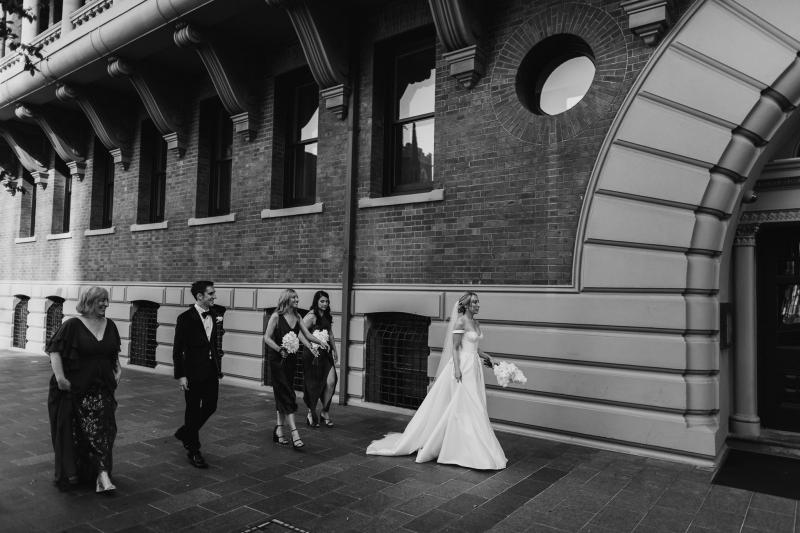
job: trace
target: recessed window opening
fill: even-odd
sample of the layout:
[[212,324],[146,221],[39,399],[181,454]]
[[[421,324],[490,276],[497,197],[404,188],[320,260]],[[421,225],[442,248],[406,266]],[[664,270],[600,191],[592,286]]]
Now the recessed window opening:
[[29,313],[28,308],[29,297],[24,295],[18,295],[15,297],[16,303],[14,307],[13,326],[13,334],[12,347],[25,349],[27,342],[28,316]]
[[46,342],[49,342],[52,337],[61,325],[63,318],[63,306],[64,298],[53,296],[48,298],[50,302],[46,315]]
[[153,302],[141,300],[133,302],[134,309],[130,332],[130,364],[151,367],[156,367],[156,353],[157,343],[156,331],[158,327],[158,321],[157,317],[159,305]]
[[555,115],[563,113],[578,104],[588,92],[595,75],[594,55],[590,47],[579,37],[568,34],[559,34],[547,38],[538,43],[530,50],[521,63],[516,78],[516,92],[521,103],[530,111],[539,115]]

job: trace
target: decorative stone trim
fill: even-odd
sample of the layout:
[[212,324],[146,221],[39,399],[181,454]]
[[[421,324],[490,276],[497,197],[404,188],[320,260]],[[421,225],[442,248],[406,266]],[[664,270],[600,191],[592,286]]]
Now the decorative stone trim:
[[96,0],[88,2],[88,3],[75,11],[70,15],[70,19],[73,29],[94,18],[104,11],[110,8],[113,4],[115,0]]
[[255,124],[250,106],[245,82],[239,72],[234,69],[237,62],[225,57],[220,46],[210,35],[187,23],[182,22],[177,25],[174,35],[174,42],[178,47],[194,49],[198,54],[208,73],[223,106],[230,116],[233,122],[235,132],[242,135],[246,141],[252,140],[255,133]]
[[235,213],[230,213],[230,214],[211,217],[197,218],[192,218],[188,219],[188,225],[191,226],[209,225],[216,224],[226,223],[235,221]]
[[454,77],[466,88],[471,88],[485,72],[485,61],[483,52],[480,46],[480,35],[482,31],[482,26],[479,14],[482,2],[467,2],[459,0],[429,0],[429,5],[439,38],[445,48],[446,52],[443,56],[449,67],[450,75]]
[[756,235],[759,229],[760,224],[744,223],[740,223],[737,227],[733,245],[736,246],[749,246],[754,247],[756,244]]
[[80,127],[82,123],[78,116],[62,111],[26,104],[18,104],[15,109],[15,113],[18,118],[35,122],[40,128],[57,154],[69,167],[71,176],[79,181],[83,180],[86,167],[85,141]]
[[294,216],[299,215],[319,213],[323,212],[323,203],[321,202],[310,205],[277,209],[265,209],[261,211],[261,217],[262,219]]
[[342,16],[342,10],[332,2],[310,2],[290,0],[266,0],[268,5],[286,10],[302,47],[306,60],[314,78],[321,90],[320,95],[325,102],[325,108],[331,111],[340,119],[346,118],[349,90],[346,48],[348,44],[347,34],[342,30],[348,26]]
[[88,229],[84,231],[84,236],[93,236],[113,234],[115,233],[115,226],[112,226],[108,228],[92,229]]
[[38,132],[30,132],[25,130],[22,124],[10,124],[7,122],[0,125],[0,135],[8,144],[22,165],[34,177],[34,184],[40,186],[43,190],[47,186],[49,174],[45,157],[41,152],[42,145],[41,138],[36,137],[42,134]]
[[159,230],[164,230],[168,228],[168,222],[166,219],[165,221],[153,223],[141,224],[133,224],[129,227],[131,232],[137,232]]
[[22,65],[22,56],[17,52],[12,52],[7,56],[0,60],[0,73],[4,72],[10,69],[16,65]]
[[740,217],[739,227],[750,225],[756,225],[767,223],[800,222],[800,209],[792,209],[790,210],[760,211],[752,211],[746,212]]
[[34,46],[41,45],[43,48],[57,41],[61,36],[61,23],[55,23],[55,24],[38,35],[36,37],[30,44]]
[[45,237],[48,241],[53,240],[57,240],[68,239],[72,238],[72,233],[70,232],[65,232],[67,233],[53,234],[49,234]]
[[109,105],[108,100],[102,98],[86,89],[80,89],[74,86],[63,84],[59,84],[56,89],[56,95],[59,100],[67,102],[74,100],[79,106],[91,125],[94,132],[111,154],[115,163],[127,170],[131,159],[131,151],[129,138],[125,124],[129,124],[133,121],[126,117],[128,107],[120,97],[115,97],[116,106]]
[[178,157],[182,157],[186,148],[186,134],[183,127],[181,107],[173,92],[169,91],[164,82],[154,73],[147,69],[145,65],[135,64],[118,57],[109,57],[107,67],[107,73],[112,77],[129,79],[140,98],[150,118],[167,143],[167,149],[177,153]]
[[15,238],[15,244],[28,243],[37,241],[36,240],[36,236],[31,236],[27,237],[21,237]]
[[[599,8],[577,3],[560,3],[536,12],[520,24],[501,46],[490,80],[490,101],[497,119],[502,126],[510,135],[528,143],[546,145],[572,139],[586,129],[614,116],[619,101],[623,96],[624,79],[629,59],[625,37],[615,19],[604,10]],[[546,38],[561,34],[570,34],[582,39],[592,51],[596,70],[592,85],[581,101],[567,112],[553,116],[532,114],[520,101],[516,91],[516,77],[523,59],[534,46]]]
[[643,40],[645,44],[652,47],[658,44],[671,23],[667,0],[627,0],[620,3],[620,6],[628,17],[629,29],[636,35]]
[[417,203],[440,201],[444,201],[444,189],[435,189],[429,192],[392,196],[369,198],[359,198],[357,207],[361,209],[366,208],[381,207]]

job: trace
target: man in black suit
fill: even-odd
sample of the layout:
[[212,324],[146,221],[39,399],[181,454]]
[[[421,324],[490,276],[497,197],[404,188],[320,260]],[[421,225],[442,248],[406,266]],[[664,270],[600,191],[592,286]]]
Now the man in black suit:
[[180,388],[184,393],[186,405],[184,423],[175,433],[175,437],[182,442],[188,453],[189,463],[198,468],[208,468],[207,463],[200,452],[199,430],[215,411],[217,406],[219,380],[222,376],[221,369],[221,354],[217,348],[217,337],[219,333],[221,318],[216,316],[212,311],[215,298],[215,289],[212,281],[195,281],[190,288],[196,300],[195,304],[178,316],[173,347],[174,376],[179,382]]

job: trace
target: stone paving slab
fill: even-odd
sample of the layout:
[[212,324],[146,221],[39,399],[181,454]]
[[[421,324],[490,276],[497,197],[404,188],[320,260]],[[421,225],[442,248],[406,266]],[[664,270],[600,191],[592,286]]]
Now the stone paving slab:
[[172,434],[183,418],[183,398],[172,377],[126,368],[117,396],[119,433],[114,452],[114,480],[118,488],[114,496],[96,495],[89,486],[62,494],[51,484],[53,462],[46,408],[49,360],[45,357],[0,350],[0,532],[250,532],[324,531],[341,532],[538,532],[625,533],[798,532],[798,501],[709,484],[713,474],[709,469],[498,432],[498,437],[509,459],[508,469],[498,472],[476,471],[448,465],[414,463],[414,457],[368,457],[363,452],[371,440],[405,425],[409,417],[351,406],[334,408],[335,428],[300,429],[306,446],[301,452],[271,443],[275,407],[269,393],[221,384],[219,409],[202,432],[203,451],[211,466],[208,470],[193,469]]

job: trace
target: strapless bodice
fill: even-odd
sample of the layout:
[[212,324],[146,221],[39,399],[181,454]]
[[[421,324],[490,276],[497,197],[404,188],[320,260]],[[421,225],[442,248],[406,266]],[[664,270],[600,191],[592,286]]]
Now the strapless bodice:
[[481,338],[483,337],[482,332],[480,335],[475,331],[468,331],[463,334],[462,340],[462,352],[477,353],[478,346]]

